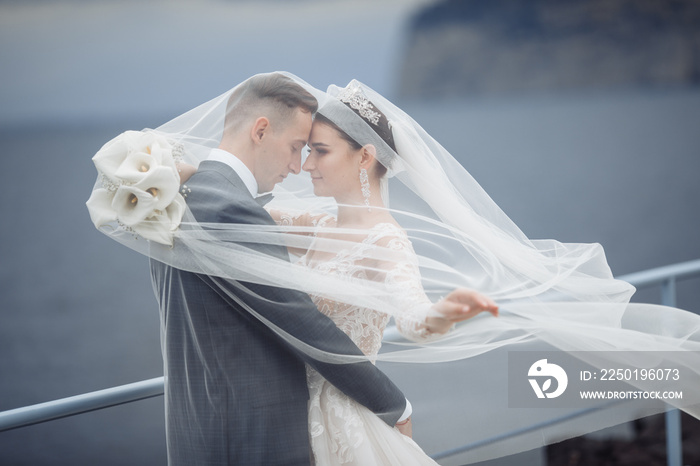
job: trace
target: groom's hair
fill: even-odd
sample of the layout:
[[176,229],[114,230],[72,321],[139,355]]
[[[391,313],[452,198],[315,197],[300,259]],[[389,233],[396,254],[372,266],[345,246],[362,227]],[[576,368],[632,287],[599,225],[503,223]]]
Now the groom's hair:
[[257,74],[244,82],[233,91],[227,103],[224,131],[229,132],[238,130],[247,123],[260,117],[265,117],[270,120],[274,128],[283,128],[292,117],[297,109],[313,114],[318,109],[318,102],[312,95],[292,79],[279,73]]

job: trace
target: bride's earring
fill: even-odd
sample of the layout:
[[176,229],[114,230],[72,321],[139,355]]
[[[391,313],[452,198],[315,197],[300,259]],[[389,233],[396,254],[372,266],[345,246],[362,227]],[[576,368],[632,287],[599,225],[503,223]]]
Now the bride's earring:
[[370,191],[370,187],[367,170],[365,168],[361,168],[359,176],[362,189],[362,194],[364,198],[364,203],[367,208],[369,212],[371,212],[370,201],[369,201],[371,193]]

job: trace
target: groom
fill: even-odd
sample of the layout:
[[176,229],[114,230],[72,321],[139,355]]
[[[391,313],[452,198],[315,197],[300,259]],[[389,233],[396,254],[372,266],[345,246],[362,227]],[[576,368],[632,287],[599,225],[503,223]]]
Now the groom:
[[[161,311],[166,381],[166,421],[169,465],[247,465],[310,464],[307,418],[308,394],[304,363],[311,365],[335,386],[374,412],[390,426],[410,416],[410,407],[399,389],[371,363],[345,364],[323,363],[293,348],[267,326],[248,313],[237,301],[241,301],[275,325],[302,342],[329,352],[363,355],[353,342],[318,310],[305,293],[270,286],[230,281],[180,270],[152,260],[150,269]],[[306,143],[317,106],[315,98],[290,78],[278,73],[255,75],[238,87],[229,99],[222,141],[186,183],[188,207],[198,222],[273,225],[273,220],[254,198],[258,192],[270,191],[290,173],[299,173],[300,153]],[[287,261],[287,252],[283,246],[265,245],[247,246]]]

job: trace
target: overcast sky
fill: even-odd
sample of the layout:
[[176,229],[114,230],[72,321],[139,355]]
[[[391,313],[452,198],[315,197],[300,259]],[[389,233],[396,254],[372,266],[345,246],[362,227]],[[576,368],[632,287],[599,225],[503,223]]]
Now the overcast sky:
[[37,120],[114,118],[135,114],[181,113],[225,91],[254,73],[278,70],[291,71],[323,90],[330,83],[344,84],[356,77],[389,96],[396,82],[395,69],[403,54],[401,43],[408,19],[415,9],[431,0],[368,0],[227,2],[214,0],[172,2],[161,0],[155,2],[119,1],[94,2],[66,1],[33,4],[7,3],[0,5],[0,126]]

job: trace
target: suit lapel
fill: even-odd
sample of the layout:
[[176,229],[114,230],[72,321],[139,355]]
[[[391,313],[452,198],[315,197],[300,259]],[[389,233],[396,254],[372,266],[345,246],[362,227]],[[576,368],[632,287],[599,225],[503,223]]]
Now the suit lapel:
[[259,216],[255,223],[274,225],[275,223],[263,206],[253,197],[243,181],[233,168],[226,164],[218,161],[206,160],[201,162],[197,170],[198,174],[200,171],[204,175],[208,172],[212,172],[224,177],[230,185],[230,195],[221,193],[228,203],[236,202],[240,205],[244,205],[249,209],[255,211]]
[[[244,203],[246,207],[240,212],[249,211],[255,212],[255,222],[264,225],[275,225],[274,221],[266,210],[255,200],[242,180],[235,171],[229,166],[221,162],[207,160],[201,162],[196,172],[205,175],[207,171],[216,173],[223,176],[230,184],[232,194],[227,197],[223,192],[222,195],[226,197],[226,202],[232,203],[237,203],[236,199],[240,200],[239,206]],[[285,246],[272,244],[259,244],[256,249],[265,250],[267,254],[285,261],[289,261],[289,256]]]
[[244,191],[252,200],[253,198],[242,180],[233,168],[221,162],[208,160],[206,160],[201,162],[198,168],[198,171],[214,171],[220,174],[226,178],[237,191]]

